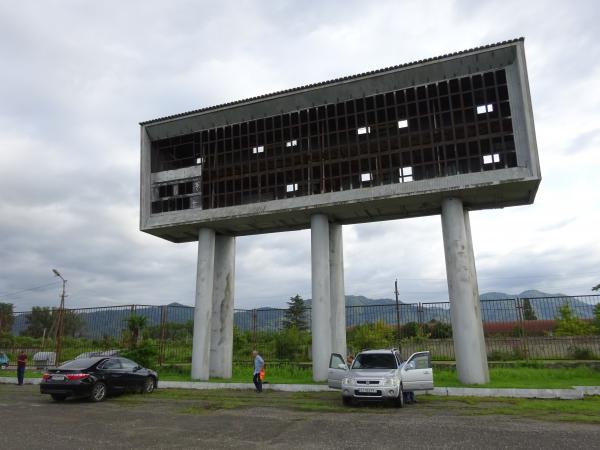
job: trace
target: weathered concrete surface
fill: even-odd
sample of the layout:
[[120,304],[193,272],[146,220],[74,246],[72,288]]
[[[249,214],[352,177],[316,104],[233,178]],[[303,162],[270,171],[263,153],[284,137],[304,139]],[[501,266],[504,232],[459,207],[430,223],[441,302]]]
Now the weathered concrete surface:
[[231,378],[232,372],[233,341],[234,307],[235,267],[235,237],[217,235],[215,239],[215,257],[212,308],[211,334],[210,345],[210,377]]
[[191,375],[193,379],[205,380],[209,380],[210,349],[212,306],[214,274],[215,234],[214,230],[206,228],[201,228],[198,233],[198,254],[196,288],[196,293],[194,315],[194,324],[192,358],[192,366]]
[[311,313],[312,333],[312,347],[313,381],[326,381],[331,350],[331,335],[330,331],[331,323],[330,297],[331,293],[330,282],[330,247],[329,242],[330,238],[328,217],[322,214],[317,214],[311,217],[311,255],[312,289],[312,309]]
[[345,300],[344,277],[343,242],[342,225],[335,223],[329,223],[329,234],[330,281],[331,295],[330,294],[331,317],[331,351],[346,356],[346,315]]
[[470,231],[465,223],[465,213],[461,199],[457,198],[445,198],[442,202],[442,226],[451,316],[458,378],[464,384],[483,384],[489,382],[489,376],[483,331],[474,261]]

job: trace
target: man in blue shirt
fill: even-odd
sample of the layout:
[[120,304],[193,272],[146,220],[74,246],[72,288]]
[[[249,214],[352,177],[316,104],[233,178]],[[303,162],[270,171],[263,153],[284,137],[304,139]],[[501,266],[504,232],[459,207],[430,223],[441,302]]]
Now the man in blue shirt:
[[254,358],[254,369],[253,380],[257,393],[262,393],[262,381],[260,377],[260,373],[264,366],[264,361],[262,357],[258,353],[256,350],[253,350],[252,355]]

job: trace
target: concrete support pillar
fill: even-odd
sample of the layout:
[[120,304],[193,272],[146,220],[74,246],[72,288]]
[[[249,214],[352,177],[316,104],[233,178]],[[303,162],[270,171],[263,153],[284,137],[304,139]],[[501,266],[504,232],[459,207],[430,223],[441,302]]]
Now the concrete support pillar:
[[191,375],[192,379],[203,380],[209,380],[210,345],[213,289],[215,252],[215,233],[213,229],[201,228],[198,235],[198,256],[197,269],[196,292],[194,316],[194,327],[192,353],[192,368]]
[[311,254],[312,276],[312,309],[311,313],[313,376],[313,381],[323,381],[327,380],[328,369],[331,346],[330,328],[331,324],[330,301],[331,290],[330,285],[329,238],[329,224],[327,216],[320,214],[311,216]]
[[468,214],[463,207],[462,200],[455,198],[447,198],[442,201],[442,226],[447,276],[455,353],[458,377],[462,383],[471,384],[482,384],[489,382],[489,373],[486,355],[475,266]]
[[345,358],[347,349],[346,344],[346,324],[345,301],[344,278],[343,251],[343,244],[342,225],[331,223],[329,226],[329,252],[330,274],[330,286],[331,292],[330,296],[331,318],[331,353],[340,353]]
[[216,235],[215,242],[214,277],[213,285],[210,348],[210,377],[231,378],[232,374],[233,339],[235,268],[235,237]]

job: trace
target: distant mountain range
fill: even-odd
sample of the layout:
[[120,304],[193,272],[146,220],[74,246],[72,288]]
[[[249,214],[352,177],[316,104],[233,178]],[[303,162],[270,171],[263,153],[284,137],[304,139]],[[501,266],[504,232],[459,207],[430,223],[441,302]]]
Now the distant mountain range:
[[[593,318],[593,306],[579,299],[561,294],[550,294],[534,290],[528,290],[515,295],[497,292],[484,293],[480,295],[483,320],[487,322],[507,322],[520,320],[520,310],[515,306],[524,304],[522,300],[517,304],[516,298],[528,299],[538,320],[552,320],[556,318],[560,307],[568,303],[579,318]],[[387,298],[373,299],[362,296],[346,295],[346,324],[350,326],[379,321],[395,325],[397,319],[396,300]],[[82,335],[89,338],[100,339],[104,336],[120,336],[125,327],[125,323],[131,312],[130,308],[109,307],[80,313],[80,317],[84,323]],[[265,307],[252,310],[236,310],[234,314],[234,323],[240,329],[261,331],[282,329],[286,309]],[[449,302],[412,304],[399,302],[400,323],[417,322],[425,323],[433,320],[450,322]],[[193,320],[193,307],[176,303],[168,304],[166,322],[183,323]],[[136,314],[146,317],[148,326],[160,325],[161,319],[161,305],[135,308]],[[15,318],[13,333],[20,334],[26,327],[26,315],[20,315]],[[308,299],[306,303],[309,308],[312,300]]]

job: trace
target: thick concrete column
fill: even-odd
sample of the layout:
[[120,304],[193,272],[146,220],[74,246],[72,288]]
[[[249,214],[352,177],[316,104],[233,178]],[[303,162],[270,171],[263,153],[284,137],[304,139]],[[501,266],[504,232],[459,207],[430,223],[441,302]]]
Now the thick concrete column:
[[[474,287],[476,294],[475,314],[480,322],[482,322],[481,307],[481,303],[479,299],[479,293],[478,284],[474,254],[471,230],[469,212],[468,210],[464,209],[464,218],[467,241],[467,248],[469,251],[469,259],[470,257],[472,271],[474,275]],[[481,369],[485,376],[486,382],[489,382],[489,369],[487,359],[487,353],[484,333],[483,330],[483,325],[479,329],[479,335],[478,340],[483,344],[479,346],[479,357],[482,365]]]
[[330,284],[329,239],[329,225],[327,216],[320,214],[311,216],[311,254],[312,276],[312,309],[311,313],[313,376],[313,381],[325,381],[327,377],[331,345],[330,328],[330,297],[331,293]]
[[455,353],[458,377],[462,383],[473,384],[482,384],[489,381],[489,374],[486,357],[478,289],[468,215],[464,211],[462,200],[455,198],[447,198],[442,201],[442,226],[447,276]]
[[198,254],[197,271],[196,292],[194,316],[194,326],[192,356],[192,368],[191,375],[192,379],[203,380],[209,380],[210,345],[213,289],[214,272],[215,236],[214,230],[204,228],[200,228],[198,236]]
[[346,326],[345,303],[344,277],[343,254],[343,244],[342,225],[331,223],[329,226],[329,251],[330,273],[330,286],[331,292],[330,296],[331,318],[331,352],[341,354],[344,358],[346,355]]
[[232,372],[233,341],[234,302],[235,270],[235,237],[217,235],[215,239],[215,251],[214,274],[212,304],[212,313],[210,347],[210,377],[231,378]]

